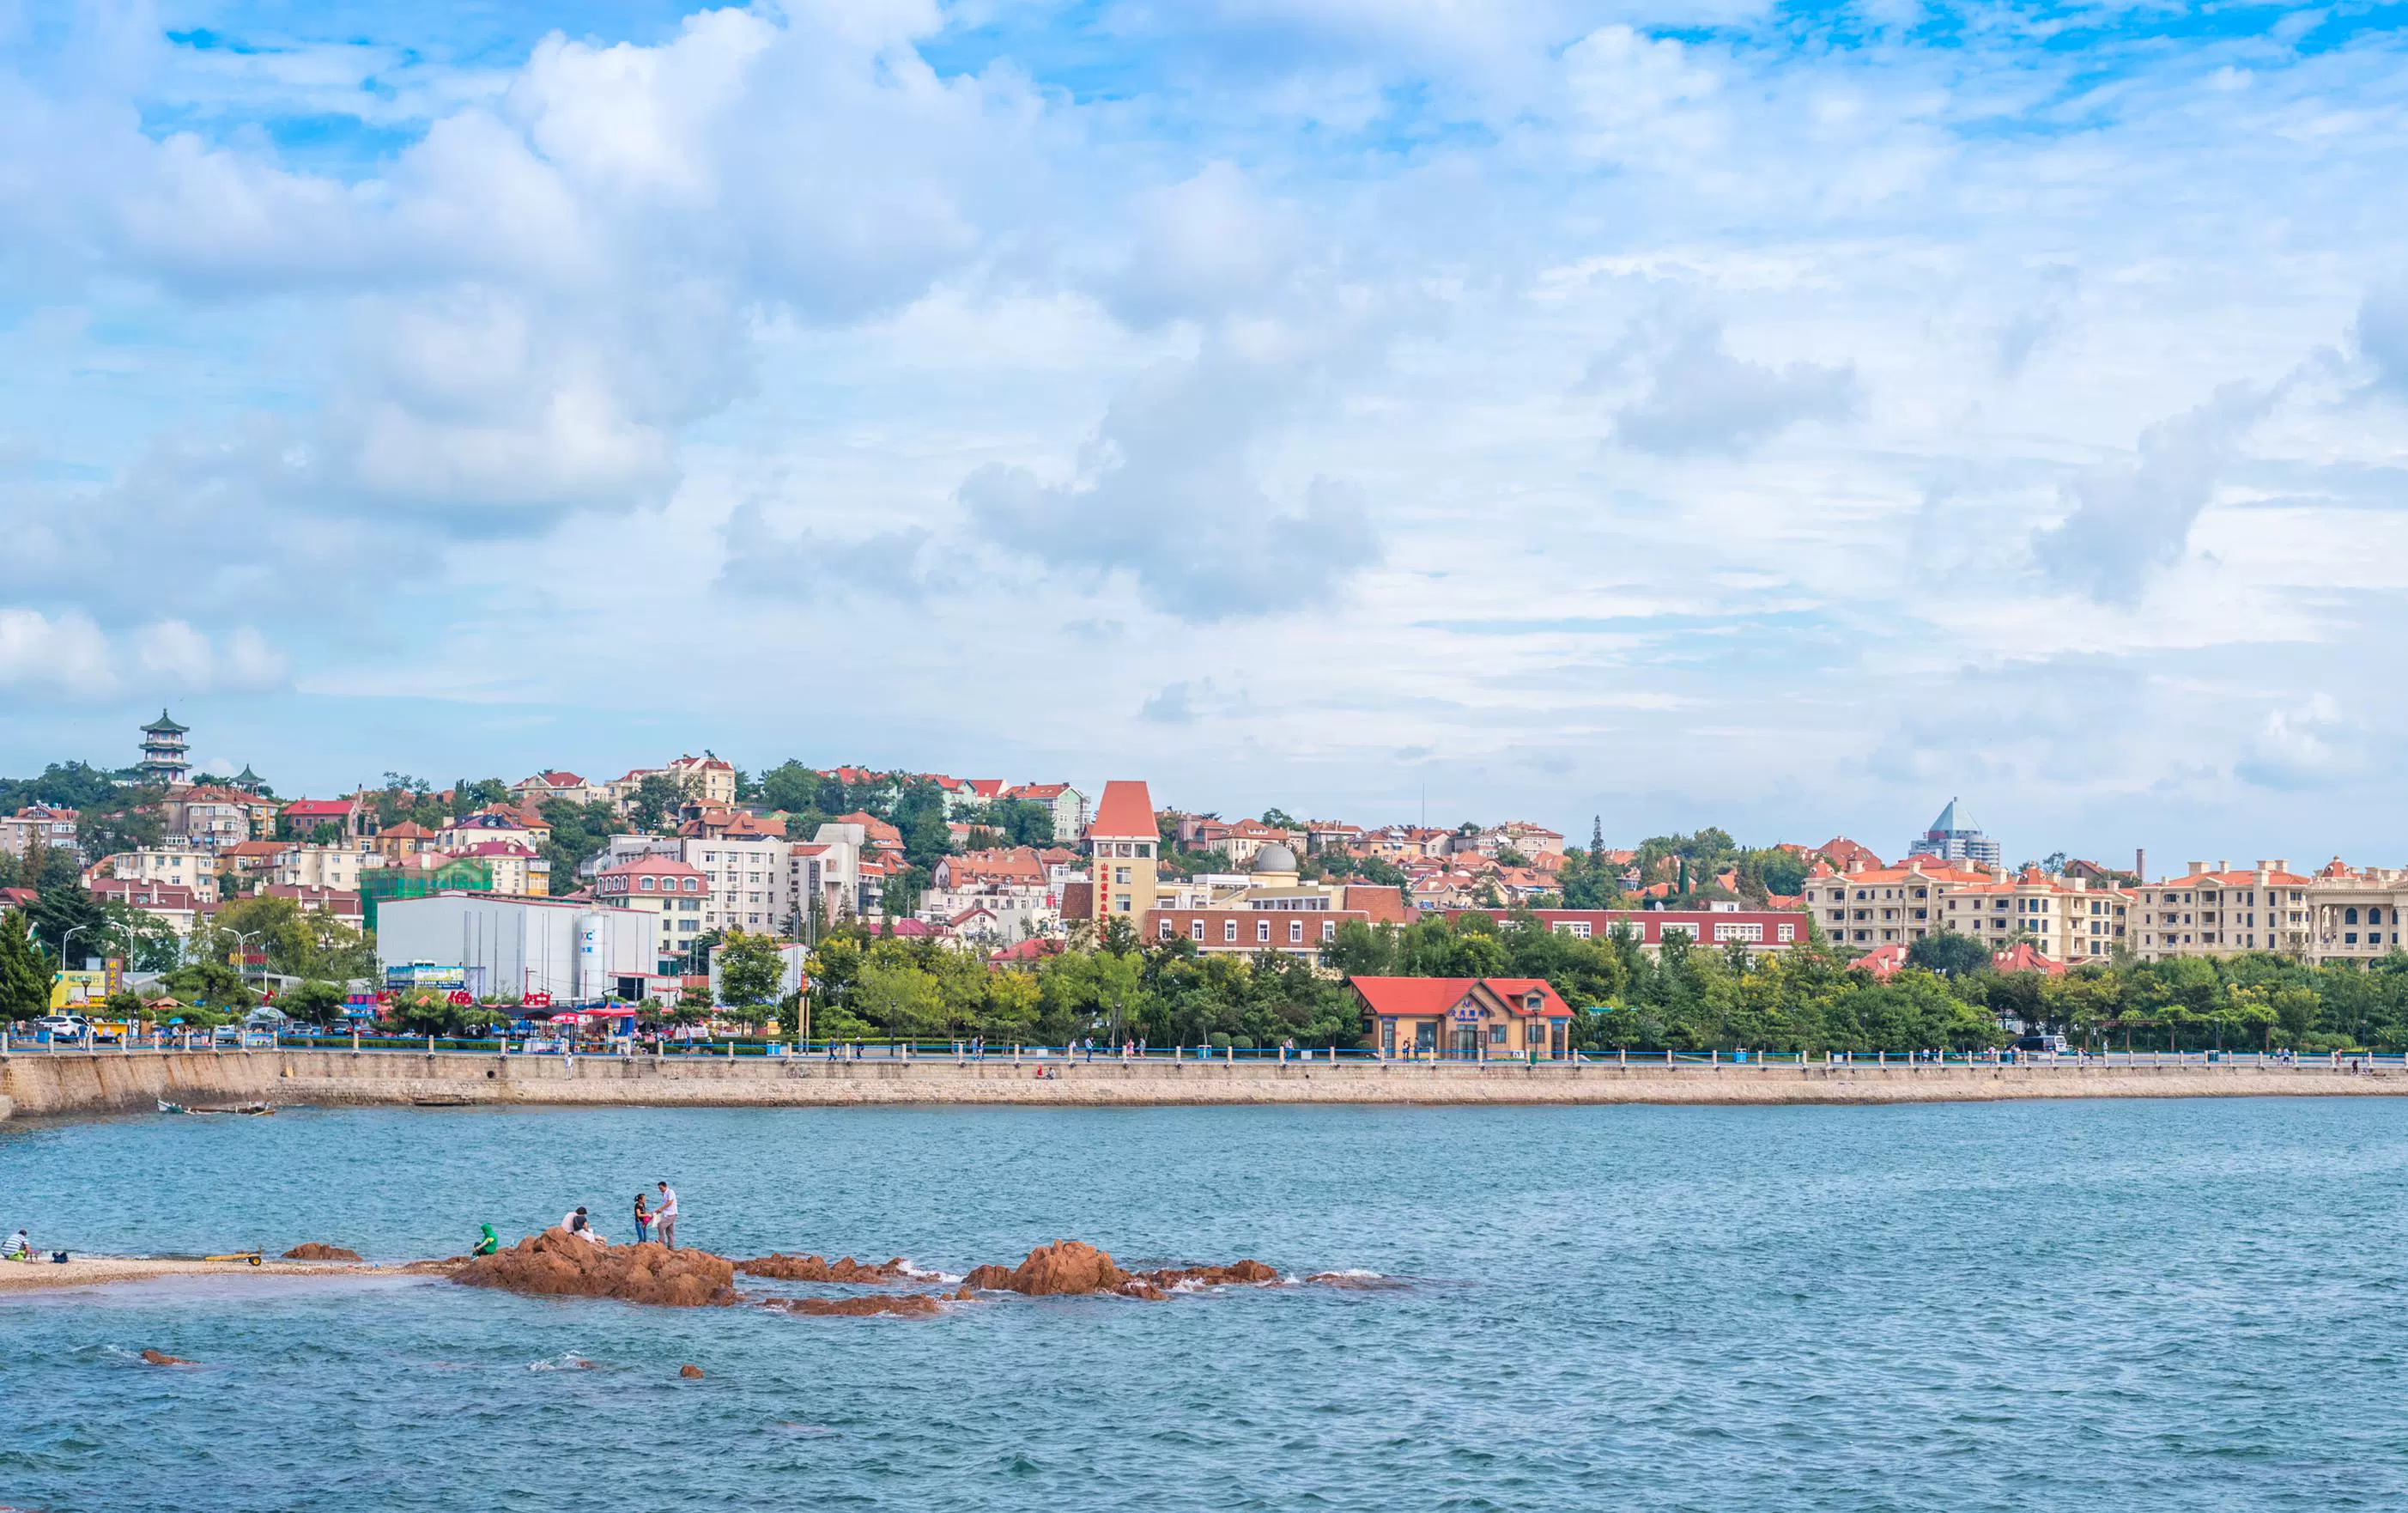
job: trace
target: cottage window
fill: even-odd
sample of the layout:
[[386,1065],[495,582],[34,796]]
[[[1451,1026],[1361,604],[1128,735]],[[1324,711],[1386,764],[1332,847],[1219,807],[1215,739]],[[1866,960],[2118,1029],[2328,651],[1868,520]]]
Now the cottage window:
[[1489,1026],[1489,1040],[1491,1045],[1500,1046],[1508,1044],[1508,1027],[1505,1023],[1499,1022]]
[[1256,938],[1258,944],[1267,944],[1269,939],[1269,922],[1266,920],[1257,921],[1257,933]]
[[1225,944],[1234,944],[1238,937],[1238,925],[1236,920],[1225,920]]
[[1191,922],[1191,938],[1195,941],[1200,943],[1205,939],[1205,922],[1199,918]]
[[1290,925],[1289,944],[1301,944],[1303,940],[1303,925],[1301,921],[1291,920]]

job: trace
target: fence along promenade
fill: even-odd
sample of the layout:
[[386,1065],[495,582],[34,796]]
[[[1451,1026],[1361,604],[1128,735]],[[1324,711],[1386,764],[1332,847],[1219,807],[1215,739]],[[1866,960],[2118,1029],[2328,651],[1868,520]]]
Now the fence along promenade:
[[1141,1058],[1100,1047],[988,1045],[981,1057],[968,1042],[816,1043],[708,1042],[687,1046],[524,1049],[524,1043],[291,1036],[242,1045],[187,1045],[145,1039],[110,1045],[0,1042],[0,1117],[150,1111],[155,1102],[638,1104],[735,1106],[921,1102],[1113,1103],[1404,1102],[1441,1103],[1878,1102],[2051,1098],[2408,1094],[2408,1064],[2400,1054],[2117,1050],[2082,1054],[1622,1052],[1562,1061],[1382,1058],[1376,1053],[1228,1052],[1219,1048],[1151,1049]]

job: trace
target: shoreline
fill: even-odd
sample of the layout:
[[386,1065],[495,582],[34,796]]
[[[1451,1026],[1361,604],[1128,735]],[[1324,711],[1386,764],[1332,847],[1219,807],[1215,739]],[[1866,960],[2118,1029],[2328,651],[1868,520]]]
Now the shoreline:
[[286,1261],[268,1257],[257,1267],[239,1261],[211,1261],[189,1258],[77,1257],[63,1264],[48,1261],[0,1263],[0,1296],[193,1276],[208,1277],[352,1279],[440,1274],[437,1264]]
[[2408,1096],[2408,1069],[2367,1070],[2246,1061],[1991,1065],[1597,1062],[1527,1065],[1522,1063],[1033,1060],[746,1059],[504,1055],[471,1051],[263,1049],[218,1051],[13,1051],[0,1058],[0,1119],[154,1112],[158,1101],[204,1105],[810,1107],[907,1104],[1048,1105],[1071,1107],[1293,1104],[1876,1104],[2047,1099],[2238,1097]]

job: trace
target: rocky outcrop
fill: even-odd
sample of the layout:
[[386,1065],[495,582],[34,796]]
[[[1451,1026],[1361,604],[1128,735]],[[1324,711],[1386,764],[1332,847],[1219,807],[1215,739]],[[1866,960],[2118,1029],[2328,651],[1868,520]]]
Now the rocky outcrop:
[[1243,1259],[1228,1264],[1168,1268],[1135,1274],[1138,1278],[1157,1289],[1167,1291],[1180,1287],[1263,1286],[1278,1283],[1283,1277],[1276,1268],[1252,1259]]
[[176,1366],[192,1365],[195,1362],[151,1348],[146,1348],[140,1352],[139,1358],[146,1363],[156,1366]]
[[1074,1295],[1105,1293],[1155,1300],[1181,1287],[1244,1285],[1267,1285],[1280,1281],[1281,1274],[1272,1266],[1248,1259],[1228,1264],[1169,1268],[1135,1274],[1119,1268],[1110,1254],[1082,1242],[1062,1240],[1034,1249],[1016,1269],[988,1264],[973,1269],[964,1280],[967,1288],[989,1290],[1010,1290],[1031,1296]]
[[295,1246],[283,1253],[281,1259],[294,1261],[359,1262],[364,1259],[360,1254],[347,1248],[317,1242],[309,1242]]
[[791,1281],[847,1284],[883,1284],[902,1280],[909,1275],[903,1259],[896,1257],[882,1264],[863,1264],[847,1256],[830,1263],[816,1254],[796,1258],[774,1252],[769,1256],[737,1261],[734,1268],[740,1274]]
[[1058,1240],[1054,1244],[1034,1248],[1018,1267],[1009,1271],[991,1265],[976,1268],[965,1280],[972,1287],[985,1290],[1010,1290],[1031,1296],[1078,1295],[1111,1291],[1131,1277],[1115,1264],[1111,1255],[1081,1241]]
[[1411,1284],[1401,1279],[1363,1272],[1332,1272],[1309,1275],[1303,1279],[1306,1284],[1351,1290],[1396,1290],[1408,1289]]
[[681,1366],[679,1376],[683,1379],[702,1379],[705,1374],[698,1365],[688,1363]]
[[724,1258],[693,1249],[671,1249],[656,1244],[609,1246],[593,1243],[555,1227],[492,1255],[473,1258],[452,1271],[453,1281],[535,1295],[595,1297],[661,1306],[719,1306],[738,1302],[733,1288],[734,1264]]
[[933,1317],[942,1311],[938,1298],[924,1294],[854,1296],[840,1299],[801,1298],[773,1300],[766,1305],[800,1315],[813,1317],[891,1315],[904,1317]]

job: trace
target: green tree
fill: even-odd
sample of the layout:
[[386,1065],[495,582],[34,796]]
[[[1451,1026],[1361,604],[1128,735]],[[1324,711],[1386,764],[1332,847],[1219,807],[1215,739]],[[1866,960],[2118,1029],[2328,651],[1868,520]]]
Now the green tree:
[[26,929],[26,922],[22,912],[12,911],[0,915],[0,1022],[31,1020],[48,1013],[51,973],[39,956]]
[[689,795],[681,782],[666,774],[656,773],[641,779],[628,801],[628,819],[636,830],[647,833],[666,833]]
[[[718,955],[721,998],[744,1019],[750,1011],[760,1011],[776,1000],[780,991],[783,962],[776,940],[767,934],[731,929],[722,942]],[[757,1012],[749,1013],[752,1021],[764,1016]]]
[[1907,958],[1909,965],[1946,976],[1956,977],[1987,971],[1991,968],[1991,955],[1986,943],[1952,931],[1935,931],[1914,943],[1909,948]]
[[303,982],[279,997],[277,1007],[294,1018],[319,1025],[329,1024],[341,1017],[344,1001],[344,990],[333,983],[314,980]]

